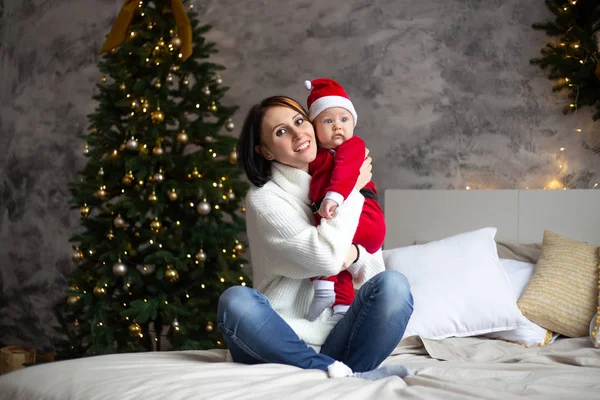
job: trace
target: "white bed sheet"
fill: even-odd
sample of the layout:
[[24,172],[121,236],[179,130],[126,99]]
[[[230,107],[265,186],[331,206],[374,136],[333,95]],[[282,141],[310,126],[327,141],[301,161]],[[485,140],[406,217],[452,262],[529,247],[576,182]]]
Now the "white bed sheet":
[[403,380],[395,377],[375,382],[348,378],[329,379],[325,372],[275,364],[248,366],[224,361],[226,354],[223,350],[143,353],[102,356],[45,364],[24,369],[0,377],[0,400],[135,399],[343,399],[508,399],[513,398],[542,399],[600,399],[600,350],[593,348],[588,338],[560,339],[553,344],[542,348],[524,348],[519,345],[481,338],[454,338],[436,341],[412,337],[403,340],[384,364],[401,363],[410,366],[415,374]]

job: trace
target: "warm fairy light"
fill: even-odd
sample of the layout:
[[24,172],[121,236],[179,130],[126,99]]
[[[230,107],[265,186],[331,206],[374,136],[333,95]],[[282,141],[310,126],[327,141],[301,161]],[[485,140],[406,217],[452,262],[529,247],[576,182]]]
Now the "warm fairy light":
[[189,294],[186,293],[186,298],[190,298]]
[[220,278],[220,280],[223,284],[225,281],[225,279],[224,278]]
[[580,45],[576,44],[572,47],[577,48],[579,48],[579,46]]
[[565,151],[565,147],[561,147],[560,150],[561,152]]
[[127,286],[128,288],[132,286],[131,285],[130,283],[127,283]]
[[122,193],[125,193],[125,191],[126,190],[122,189]]
[[190,202],[190,207],[194,207],[194,203],[192,202]]
[[220,207],[218,204],[213,207],[217,210],[221,209],[220,208]]
[[232,254],[232,258],[235,259],[236,257],[236,255],[234,254]]
[[576,107],[574,106],[576,105],[571,103],[570,106],[572,108]]
[[563,42],[560,43],[561,46],[565,46],[565,43]]
[[203,284],[201,284],[201,288],[204,289],[205,287],[205,285]]
[[152,243],[153,245],[154,241],[152,239],[149,241],[151,245]]
[[470,190],[472,188],[470,186],[466,186],[465,188],[466,190]]
[[242,286],[246,286],[246,283],[244,282],[241,283]]
[[191,254],[187,254],[187,258],[191,258]]
[[116,150],[115,151],[114,149],[113,154],[115,157],[118,153],[118,151]]
[[123,303],[123,306],[126,307],[127,306],[126,303]]
[[563,188],[563,184],[557,179],[552,179],[543,189],[554,190]]
[[584,64],[584,61],[582,60],[579,61],[581,62],[579,63]]
[[578,132],[582,132],[582,129],[580,128],[576,128],[577,133]]
[[158,244],[158,247],[161,248],[163,247],[162,244]]
[[244,278],[241,276],[239,278],[240,281],[243,281]]
[[144,299],[144,302],[147,302],[147,299]]
[[226,249],[222,249],[222,252],[225,253],[226,253]]
[[215,182],[213,182],[213,187],[217,187],[217,183]]
[[213,158],[216,158],[218,156],[216,155],[218,154],[214,153],[212,154]]
[[165,300],[165,304],[168,304],[168,302],[169,301]]
[[181,53],[179,53],[178,57],[181,58],[183,57],[183,54]]
[[565,78],[565,81],[568,82],[570,81],[569,78]]
[[200,108],[200,104],[198,104],[200,103],[196,104],[196,108]]
[[595,188],[598,187],[599,183],[595,183],[593,187]]

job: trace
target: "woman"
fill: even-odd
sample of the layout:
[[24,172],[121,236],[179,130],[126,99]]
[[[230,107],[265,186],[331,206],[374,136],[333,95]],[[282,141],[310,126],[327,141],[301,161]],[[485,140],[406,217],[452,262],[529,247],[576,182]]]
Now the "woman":
[[[314,227],[309,195],[309,163],[315,159],[317,147],[314,130],[303,107],[291,98],[277,96],[266,99],[249,111],[238,144],[238,158],[249,179],[256,186],[249,190],[246,199],[247,232],[251,251],[255,289],[242,286],[231,287],[221,295],[218,308],[218,324],[235,362],[250,364],[263,363],[280,363],[307,369],[319,369],[328,372],[330,377],[350,376],[374,380],[393,375],[403,377],[409,372],[404,366],[392,365],[375,369],[391,352],[401,339],[413,309],[413,300],[406,277],[395,271],[385,271],[381,251],[371,254],[359,246],[351,243],[361,214],[364,198],[358,191],[371,180],[371,158],[366,158],[354,191],[337,210],[334,218]],[[331,317],[331,310],[326,310],[316,321],[305,319],[314,293],[309,277],[336,275],[351,266],[356,271],[355,282],[360,288],[347,313],[340,319]]]

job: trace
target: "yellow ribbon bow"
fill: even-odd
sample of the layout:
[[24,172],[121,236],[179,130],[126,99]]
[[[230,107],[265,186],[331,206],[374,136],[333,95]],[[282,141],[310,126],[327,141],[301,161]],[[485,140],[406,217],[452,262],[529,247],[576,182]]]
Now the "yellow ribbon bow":
[[[107,52],[115,48],[125,41],[127,36],[127,32],[134,14],[135,10],[138,6],[139,0],[126,0],[119,13],[99,54]],[[185,61],[192,53],[192,30],[190,21],[181,0],[170,0],[171,8],[174,15],[178,35],[181,39],[182,44],[181,47],[182,60]]]

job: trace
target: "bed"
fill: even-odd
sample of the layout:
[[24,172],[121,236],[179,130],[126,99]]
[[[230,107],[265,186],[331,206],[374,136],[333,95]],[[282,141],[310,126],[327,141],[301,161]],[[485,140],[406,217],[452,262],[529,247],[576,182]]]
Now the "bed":
[[[466,337],[435,340],[410,335],[404,338],[384,364],[401,363],[409,366],[415,374],[404,379],[390,378],[374,382],[349,378],[329,379],[325,372],[272,364],[247,366],[229,362],[225,350],[138,353],[102,356],[44,364],[23,369],[0,377],[0,399],[61,399],[268,399],[275,398],[300,399],[313,398],[390,399],[399,398],[422,399],[507,399],[511,398],[556,399],[600,399],[600,350],[593,347],[589,337],[559,338],[550,345],[539,347],[526,347],[503,341],[477,337]],[[488,226],[497,227],[497,240],[523,243],[540,242],[545,229],[551,229],[578,240],[600,245],[600,190],[544,191],[507,190],[491,191],[439,191],[387,190],[385,194],[385,211],[388,233],[385,245],[386,251],[402,246],[409,246],[418,241],[429,241]]]

